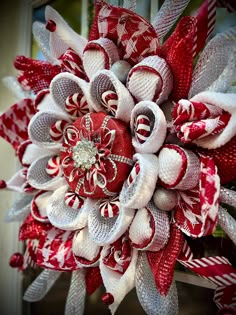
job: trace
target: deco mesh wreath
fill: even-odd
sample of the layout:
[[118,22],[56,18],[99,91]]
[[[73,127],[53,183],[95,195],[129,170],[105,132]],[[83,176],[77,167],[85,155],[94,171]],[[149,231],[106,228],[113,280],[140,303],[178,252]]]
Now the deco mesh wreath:
[[[225,6],[231,12],[236,8],[235,3],[228,1],[204,1],[196,15],[179,18],[189,1],[166,0],[152,24],[135,13],[135,1],[124,1],[124,8],[113,6],[103,1],[95,1],[96,11],[88,40],[75,33],[55,10],[48,6],[46,10],[46,25],[36,22],[33,27],[34,37],[48,61],[38,61],[22,56],[17,57],[14,64],[19,71],[18,81],[24,90],[30,90],[32,97],[24,98],[9,108],[1,117],[0,135],[13,145],[22,167],[8,182],[2,180],[1,187],[22,193],[7,215],[7,221],[22,220],[18,239],[26,242],[26,251],[24,255],[16,253],[11,257],[10,265],[24,269],[32,262],[44,269],[25,293],[24,300],[35,301],[43,298],[62,272],[72,272],[72,278],[65,311],[66,315],[83,313],[86,292],[91,295],[102,283],[107,290],[102,299],[113,315],[125,295],[134,287],[141,305],[147,314],[178,314],[178,301],[176,288],[173,278],[176,261],[196,274],[207,279],[216,286],[214,300],[220,310],[226,307],[232,310],[236,307],[236,271],[228,258],[223,256],[205,257],[194,257],[189,240],[211,235],[219,224],[232,241],[236,243],[236,222],[223,205],[236,206],[236,193],[226,185],[236,180],[236,96],[233,92],[232,86],[236,73],[236,26],[208,40],[214,28],[216,6]],[[177,25],[167,39],[162,40],[177,21]]]

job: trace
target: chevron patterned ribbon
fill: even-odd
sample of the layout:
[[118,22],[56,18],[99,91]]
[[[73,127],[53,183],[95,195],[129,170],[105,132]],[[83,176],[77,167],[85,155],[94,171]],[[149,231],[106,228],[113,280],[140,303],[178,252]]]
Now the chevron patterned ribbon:
[[76,315],[83,314],[84,310],[85,298],[86,293],[85,276],[85,271],[82,269],[77,270],[73,271],[72,276],[69,292],[67,298],[65,311],[65,315]]

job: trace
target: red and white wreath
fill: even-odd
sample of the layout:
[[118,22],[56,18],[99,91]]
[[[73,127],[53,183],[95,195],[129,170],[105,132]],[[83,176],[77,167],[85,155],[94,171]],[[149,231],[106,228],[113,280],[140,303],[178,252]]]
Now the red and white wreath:
[[[19,71],[18,80],[24,90],[30,90],[33,96],[19,101],[8,109],[0,118],[0,135],[13,145],[22,167],[8,182],[1,181],[1,187],[19,191],[23,195],[10,209],[7,217],[8,221],[23,220],[19,233],[19,239],[26,242],[27,248],[23,258],[18,252],[13,255],[10,262],[12,266],[24,268],[33,263],[44,269],[25,293],[24,298],[29,301],[36,301],[44,296],[63,271],[72,271],[72,278],[65,311],[66,315],[83,313],[86,290],[91,295],[103,282],[106,291],[102,299],[114,314],[125,295],[135,286],[140,303],[147,314],[178,314],[178,299],[173,275],[177,261],[196,273],[212,282],[216,287],[215,302],[220,309],[226,307],[235,308],[236,271],[227,257],[222,256],[194,258],[188,243],[189,238],[198,238],[211,235],[219,224],[232,241],[236,244],[236,223],[233,217],[222,207],[222,203],[236,207],[236,193],[223,186],[236,180],[236,95],[233,91],[232,84],[236,77],[236,28],[233,27],[209,40],[214,27],[216,7],[222,5],[234,12],[236,5],[231,1],[203,1],[196,15],[179,18],[190,1],[166,0],[152,24],[135,13],[135,1],[124,1],[124,8],[113,6],[103,1],[96,1],[96,12],[88,40],[75,33],[56,11],[49,6],[46,9],[46,25],[36,22],[33,27],[34,37],[48,61],[35,60],[22,56],[16,57],[15,66]],[[175,29],[166,40],[166,35],[175,23]]]

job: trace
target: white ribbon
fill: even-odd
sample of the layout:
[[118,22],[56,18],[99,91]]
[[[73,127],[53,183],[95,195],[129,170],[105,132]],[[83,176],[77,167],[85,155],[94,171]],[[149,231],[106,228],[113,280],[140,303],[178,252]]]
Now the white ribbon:
[[40,274],[28,288],[25,293],[23,297],[24,300],[30,302],[35,302],[40,300],[43,299],[59,277],[61,273],[62,272],[47,269],[43,270]]
[[73,271],[72,276],[69,292],[67,297],[65,311],[65,315],[81,315],[84,313],[84,309],[86,293],[85,274],[84,269],[80,269],[78,270]]

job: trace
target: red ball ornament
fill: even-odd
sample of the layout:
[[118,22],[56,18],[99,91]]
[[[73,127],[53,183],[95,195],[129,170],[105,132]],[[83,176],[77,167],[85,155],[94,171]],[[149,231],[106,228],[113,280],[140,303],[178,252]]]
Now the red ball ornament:
[[9,265],[13,268],[21,268],[23,266],[24,258],[22,254],[17,252],[18,253],[14,253],[11,257],[9,261]]
[[0,180],[0,189],[3,189],[7,187],[7,185],[5,181],[4,180]]
[[48,20],[45,27],[47,27],[45,28],[51,32],[54,32],[56,29],[56,23],[52,20]]
[[110,305],[114,302],[114,298],[112,294],[110,293],[105,293],[102,297],[102,301],[105,305],[109,306]]
[[97,113],[90,113],[76,120],[74,124],[67,128],[64,136],[63,145],[60,155],[62,168],[66,179],[72,191],[81,196],[93,198],[106,198],[120,191],[124,182],[127,178],[131,170],[133,163],[132,157],[134,152],[130,133],[126,125],[122,122],[102,112]]

